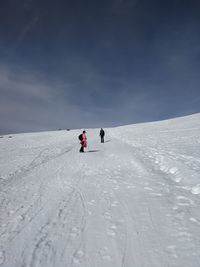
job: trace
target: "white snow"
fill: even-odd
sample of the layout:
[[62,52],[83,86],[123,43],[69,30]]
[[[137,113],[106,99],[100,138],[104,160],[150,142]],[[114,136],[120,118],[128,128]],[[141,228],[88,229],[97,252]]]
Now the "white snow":
[[0,267],[71,267],[75,266],[86,267],[162,267],[167,266],[200,267],[200,113],[189,116],[166,121],[138,124],[106,129],[105,144],[100,144],[99,129],[87,129],[88,147],[85,153],[79,153],[79,142],[77,137],[81,130],[23,134],[4,136],[0,140]]

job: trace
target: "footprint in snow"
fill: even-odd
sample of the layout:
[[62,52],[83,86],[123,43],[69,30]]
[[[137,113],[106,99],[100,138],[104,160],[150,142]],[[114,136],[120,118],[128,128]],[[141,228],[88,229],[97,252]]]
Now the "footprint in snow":
[[178,168],[177,167],[173,167],[169,169],[169,173],[174,174],[176,174],[178,172]]
[[80,265],[80,260],[76,258],[73,258],[73,264],[76,265]]
[[184,218],[185,214],[183,211],[180,212],[175,215],[176,218],[182,220]]
[[122,224],[126,221],[123,219],[121,219],[117,221],[119,224]]
[[176,253],[176,246],[174,245],[170,245],[166,247],[167,252],[170,254],[175,258],[177,258],[178,257]]
[[82,250],[78,250],[75,256],[77,258],[82,258],[84,256],[84,252]]
[[112,218],[111,214],[109,212],[105,212],[104,214],[104,218],[108,220],[111,220]]
[[107,235],[111,237],[114,237],[116,235],[116,231],[117,227],[116,225],[112,225],[107,231]]
[[189,241],[190,239],[191,241],[191,234],[187,232],[183,231],[185,232],[180,232],[177,234],[179,237],[183,237],[184,239]]
[[90,200],[92,201],[88,201],[89,206],[90,205],[93,205],[95,202],[95,200]]
[[117,229],[117,226],[113,224],[110,228],[110,229],[115,230]]
[[112,258],[108,253],[108,248],[106,247],[102,248],[99,250],[99,253],[101,257],[103,260],[108,260],[109,262]]
[[200,184],[197,185],[193,187],[192,188],[191,190],[192,194],[200,194]]
[[153,189],[149,187],[145,186],[147,187],[144,187],[144,189],[149,191],[153,191]]
[[137,187],[135,185],[129,184],[127,186],[128,189],[135,189]]
[[107,235],[111,237],[114,237],[116,235],[115,231],[111,230],[113,229],[108,229],[107,231]]
[[114,189],[114,190],[118,190],[119,188],[119,186],[115,186]]
[[180,181],[181,183],[182,178],[180,177],[176,177],[175,180],[175,182],[179,183]]
[[161,193],[151,193],[151,195],[160,197],[163,196]]
[[15,211],[11,210],[8,212],[10,216],[11,215],[15,213],[13,212]]
[[0,265],[4,263],[5,259],[5,252],[4,251],[0,251]]
[[75,227],[74,227],[71,229],[70,236],[73,238],[77,237],[79,233],[79,229]]
[[73,264],[76,265],[80,265],[81,264],[81,260],[84,255],[84,252],[82,250],[78,250],[74,256],[73,259]]
[[111,205],[111,206],[116,207],[118,205],[118,201],[114,201]]
[[190,221],[198,224],[199,225],[200,225],[200,221],[195,218],[191,217],[190,220]]
[[182,196],[177,196],[177,200],[179,201],[178,205],[181,206],[187,206],[194,205],[194,201],[186,197]]

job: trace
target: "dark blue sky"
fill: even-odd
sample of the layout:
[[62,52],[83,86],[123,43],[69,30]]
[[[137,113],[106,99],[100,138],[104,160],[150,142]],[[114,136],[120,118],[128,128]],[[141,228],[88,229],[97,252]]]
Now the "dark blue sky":
[[200,1],[187,0],[103,0],[99,1],[91,0],[19,0],[1,0],[0,7],[0,134],[6,133],[51,130],[62,128],[75,128],[106,127],[149,121],[158,120],[200,112]]

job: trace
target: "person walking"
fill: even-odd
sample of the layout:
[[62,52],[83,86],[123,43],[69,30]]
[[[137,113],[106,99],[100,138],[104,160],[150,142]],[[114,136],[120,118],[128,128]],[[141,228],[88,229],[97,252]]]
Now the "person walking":
[[101,143],[104,143],[104,139],[105,133],[103,129],[104,128],[101,128],[100,132],[99,136],[100,134],[101,139]]
[[81,147],[79,151],[82,152],[84,152],[84,148],[88,147],[87,146],[87,143],[86,132],[85,129],[81,135],[79,135],[79,136]]

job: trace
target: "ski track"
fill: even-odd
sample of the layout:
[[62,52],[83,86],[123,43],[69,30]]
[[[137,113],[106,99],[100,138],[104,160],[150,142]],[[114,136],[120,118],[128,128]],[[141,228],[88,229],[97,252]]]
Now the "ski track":
[[[25,165],[21,164],[15,171],[9,171],[0,182],[1,188],[0,199],[1,205],[0,212],[0,266],[7,267],[42,267],[46,266],[67,267],[111,267],[130,267],[134,266],[155,267],[174,267],[178,266],[187,267],[198,267],[200,260],[200,240],[198,234],[200,225],[199,200],[200,189],[198,174],[200,170],[200,161],[199,156],[166,144],[156,143],[154,135],[148,137],[150,141],[135,136],[133,140],[122,137],[123,133],[108,130],[106,138],[110,141],[100,145],[98,138],[98,131],[92,130],[88,135],[89,146],[88,150],[95,153],[78,154],[79,146],[74,142],[73,135],[78,136],[76,130],[67,141],[62,133],[63,141],[55,142],[52,148],[49,142],[43,148],[32,150],[32,159]],[[177,134],[176,130],[171,129],[160,131],[162,135]],[[178,132],[189,132],[182,127]],[[188,181],[188,176],[192,178],[192,182]]]

